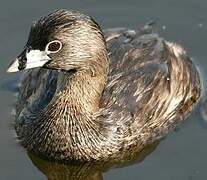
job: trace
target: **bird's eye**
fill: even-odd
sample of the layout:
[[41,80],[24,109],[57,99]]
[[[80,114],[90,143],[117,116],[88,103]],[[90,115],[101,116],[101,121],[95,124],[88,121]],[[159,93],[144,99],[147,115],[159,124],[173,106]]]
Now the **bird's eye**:
[[56,53],[61,50],[62,46],[62,43],[60,41],[56,40],[49,42],[46,46],[45,50],[48,54],[52,53]]

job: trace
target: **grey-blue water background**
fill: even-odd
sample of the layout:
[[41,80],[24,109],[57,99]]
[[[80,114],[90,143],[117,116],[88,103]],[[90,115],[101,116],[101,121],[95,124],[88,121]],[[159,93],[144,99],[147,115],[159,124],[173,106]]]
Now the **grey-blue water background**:
[[[7,88],[13,88],[13,82],[11,82],[9,87],[3,86],[3,82],[13,79],[18,74],[4,74],[10,62],[22,49],[27,39],[28,32],[30,28],[31,23],[42,15],[59,8],[80,10],[92,16],[98,21],[102,28],[121,27],[127,27],[136,28],[140,25],[152,19],[157,19],[157,26],[160,33],[165,39],[178,42],[184,46],[189,54],[200,68],[205,80],[205,67],[207,67],[207,0],[119,0],[115,1],[111,0],[63,0],[59,1],[51,0],[21,0],[17,1],[11,0],[0,0],[0,58],[1,62],[0,71],[1,90],[0,95],[0,180],[4,180],[19,179],[23,180],[30,179],[47,179],[31,162],[23,149],[18,144],[14,137],[14,133],[11,126],[10,112],[14,104],[15,98],[11,92],[4,91]],[[207,173],[206,169],[207,165],[207,144],[206,140],[207,136],[207,130],[205,122],[202,119],[198,108],[177,131],[172,133],[164,140],[160,144],[154,152],[147,156],[143,162],[127,167],[119,169],[113,169],[103,174],[105,180],[122,180],[126,179],[131,180],[137,179],[182,180],[202,180],[207,178]]]

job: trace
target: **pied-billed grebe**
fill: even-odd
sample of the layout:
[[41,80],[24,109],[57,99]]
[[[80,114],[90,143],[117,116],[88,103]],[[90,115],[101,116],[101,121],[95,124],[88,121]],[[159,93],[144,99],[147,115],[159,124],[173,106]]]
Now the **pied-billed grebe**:
[[99,26],[91,17],[72,11],[58,10],[42,18],[32,26],[27,43],[24,50],[11,65],[7,71],[10,72],[37,67],[43,67],[30,70],[25,73],[21,82],[16,110],[16,128],[17,134],[23,146],[28,150],[40,156],[55,160],[106,160],[123,157],[131,152],[138,151],[145,146],[162,138],[181,121],[187,113],[191,111],[193,106],[197,101],[200,95],[200,80],[198,72],[185,52],[180,46],[165,41],[147,28],[142,28],[137,31],[122,29],[109,30],[105,32],[105,39]]

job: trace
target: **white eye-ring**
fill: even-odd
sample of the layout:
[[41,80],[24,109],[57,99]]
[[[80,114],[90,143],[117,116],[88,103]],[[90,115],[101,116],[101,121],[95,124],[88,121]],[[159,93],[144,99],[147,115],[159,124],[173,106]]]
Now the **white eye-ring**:
[[46,46],[45,50],[47,54],[56,53],[62,49],[62,43],[58,40],[54,40],[50,42],[46,45]]

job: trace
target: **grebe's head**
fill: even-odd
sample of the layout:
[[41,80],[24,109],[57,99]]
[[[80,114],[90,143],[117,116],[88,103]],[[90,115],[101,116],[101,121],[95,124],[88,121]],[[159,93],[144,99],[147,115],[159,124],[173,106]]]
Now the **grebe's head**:
[[29,69],[37,67],[41,67],[69,71],[69,70],[90,69],[92,70],[98,67],[103,69],[103,70],[108,68],[103,66],[108,63],[106,44],[101,30],[98,24],[90,17],[74,11],[60,10],[53,12],[46,16],[41,18],[36,22],[32,25],[28,40],[26,45],[23,51],[10,66],[7,71],[10,72],[15,72],[20,70]]

